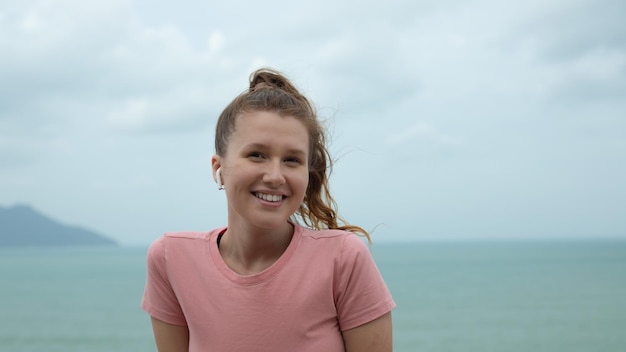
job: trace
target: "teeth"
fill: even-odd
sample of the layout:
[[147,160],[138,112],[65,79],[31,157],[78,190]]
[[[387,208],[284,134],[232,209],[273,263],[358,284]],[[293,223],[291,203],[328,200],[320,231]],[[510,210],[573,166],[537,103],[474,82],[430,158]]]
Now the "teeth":
[[262,199],[266,201],[275,202],[282,200],[282,196],[280,195],[272,195],[259,193],[255,193],[256,197]]

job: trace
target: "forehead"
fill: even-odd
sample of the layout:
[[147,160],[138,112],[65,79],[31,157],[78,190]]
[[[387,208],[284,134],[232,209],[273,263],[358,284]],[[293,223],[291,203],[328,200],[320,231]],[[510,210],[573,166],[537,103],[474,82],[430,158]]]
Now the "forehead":
[[242,113],[237,117],[234,130],[229,143],[241,147],[248,145],[265,145],[269,147],[281,147],[300,150],[308,155],[309,148],[309,134],[306,125],[299,119],[292,116],[282,116],[274,112],[261,111]]

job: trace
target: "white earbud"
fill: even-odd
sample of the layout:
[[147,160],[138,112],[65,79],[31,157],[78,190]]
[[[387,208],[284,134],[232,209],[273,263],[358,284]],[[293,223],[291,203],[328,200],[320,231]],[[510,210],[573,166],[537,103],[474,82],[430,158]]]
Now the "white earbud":
[[218,168],[216,171],[216,178],[218,186],[218,190],[224,190],[224,187],[222,183],[221,176],[221,168]]

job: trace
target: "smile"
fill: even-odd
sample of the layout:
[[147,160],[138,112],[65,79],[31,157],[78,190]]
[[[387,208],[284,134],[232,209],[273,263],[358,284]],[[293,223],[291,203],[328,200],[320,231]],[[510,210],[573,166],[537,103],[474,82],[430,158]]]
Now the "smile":
[[260,199],[270,202],[278,202],[282,200],[284,196],[280,195],[274,195],[259,193],[254,193],[255,196]]

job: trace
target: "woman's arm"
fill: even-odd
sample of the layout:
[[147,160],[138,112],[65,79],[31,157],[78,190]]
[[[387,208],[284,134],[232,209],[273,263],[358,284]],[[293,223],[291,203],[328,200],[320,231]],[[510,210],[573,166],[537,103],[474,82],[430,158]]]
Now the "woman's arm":
[[370,322],[349,330],[343,331],[343,337],[346,349],[346,352],[390,352],[393,350],[392,343],[392,325],[391,312],[390,312]]
[[188,352],[189,346],[189,334],[188,327],[170,324],[155,318],[151,317],[153,330],[158,352]]

